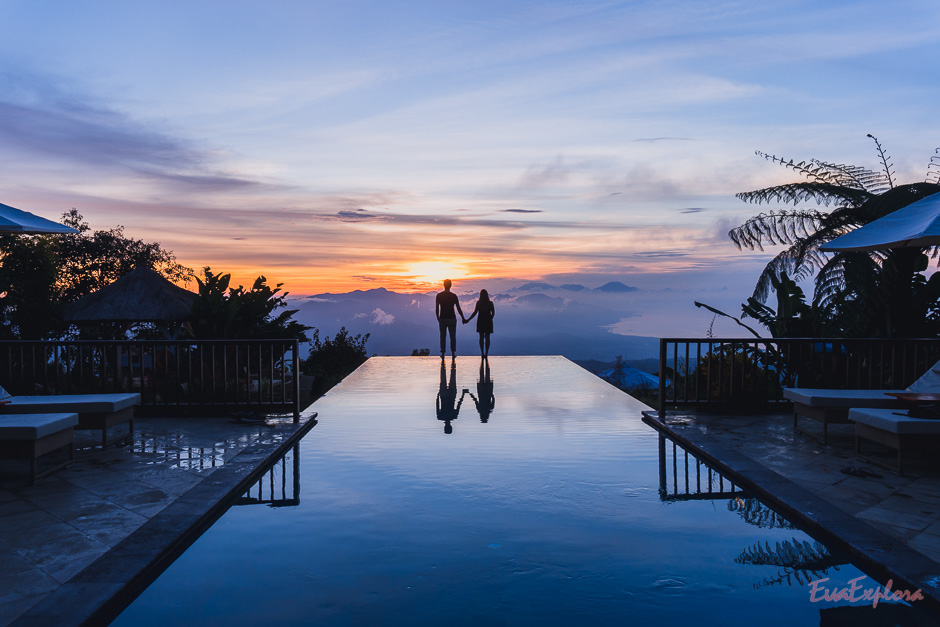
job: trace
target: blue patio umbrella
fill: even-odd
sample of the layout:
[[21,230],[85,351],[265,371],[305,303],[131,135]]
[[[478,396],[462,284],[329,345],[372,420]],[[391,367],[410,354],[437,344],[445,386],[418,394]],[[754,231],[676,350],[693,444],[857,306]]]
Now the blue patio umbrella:
[[0,203],[0,233],[29,234],[70,234],[79,233],[76,229],[41,217],[31,213]]
[[830,241],[820,246],[822,251],[871,251],[905,247],[915,247],[926,248],[940,245],[940,193],[936,193],[893,212]]

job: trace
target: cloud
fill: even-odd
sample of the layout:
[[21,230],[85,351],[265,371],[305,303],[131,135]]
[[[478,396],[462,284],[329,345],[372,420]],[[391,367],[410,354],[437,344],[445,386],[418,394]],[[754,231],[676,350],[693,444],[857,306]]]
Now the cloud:
[[528,214],[533,213],[542,213],[544,210],[534,209],[526,209],[513,208],[509,209],[499,210],[503,212]]
[[632,140],[635,142],[646,142],[651,143],[651,142],[674,141],[694,141],[690,138],[680,137],[655,137],[653,138],[639,138]]
[[375,308],[372,312],[372,324],[383,325],[389,325],[395,322],[395,316],[386,312],[380,308]]
[[641,258],[676,258],[689,256],[689,253],[680,251],[670,250],[655,250],[651,251],[643,251],[634,253],[633,256]]
[[678,213],[687,214],[691,214],[703,212],[708,210],[703,208],[691,208],[677,209]]
[[523,188],[538,188],[563,184],[567,182],[573,171],[573,168],[564,164],[562,157],[559,156],[552,162],[546,165],[530,166],[520,180],[519,186]]
[[194,191],[219,191],[259,186],[258,181],[226,172],[218,162],[220,153],[198,147],[192,142],[175,135],[162,125],[134,118],[111,107],[99,104],[63,80],[46,74],[8,72],[0,73],[0,83],[5,87],[0,93],[0,150],[18,155],[35,155],[46,161],[66,162],[71,168],[92,169],[99,178],[103,172],[143,177],[157,182],[169,183]]

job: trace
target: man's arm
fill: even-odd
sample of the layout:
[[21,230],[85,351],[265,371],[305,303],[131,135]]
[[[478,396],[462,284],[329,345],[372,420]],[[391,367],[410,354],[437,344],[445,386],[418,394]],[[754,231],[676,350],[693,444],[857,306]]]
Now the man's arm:
[[465,319],[459,303],[459,299],[455,298],[455,304],[457,312],[461,315],[461,319]]
[[436,298],[435,313],[436,317],[440,322],[441,301],[440,294],[438,294]]

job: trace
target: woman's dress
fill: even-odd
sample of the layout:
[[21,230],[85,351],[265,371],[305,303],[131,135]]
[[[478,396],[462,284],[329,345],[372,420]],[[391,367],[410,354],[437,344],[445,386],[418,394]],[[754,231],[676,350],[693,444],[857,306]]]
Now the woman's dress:
[[477,316],[476,331],[479,333],[493,333],[493,319],[495,315],[495,307],[492,301],[485,303],[477,302],[476,309]]

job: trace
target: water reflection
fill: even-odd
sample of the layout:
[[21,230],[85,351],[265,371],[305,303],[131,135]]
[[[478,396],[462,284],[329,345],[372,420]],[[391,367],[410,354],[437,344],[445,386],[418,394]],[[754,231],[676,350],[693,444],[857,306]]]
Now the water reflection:
[[494,384],[491,378],[490,367],[488,359],[482,358],[480,363],[479,378],[477,385],[477,393],[476,397],[471,391],[470,395],[475,405],[480,417],[481,423],[487,423],[492,412],[495,408]]
[[662,501],[672,501],[735,499],[742,491],[728,479],[702,462],[672,440],[668,440],[664,435],[659,434],[659,493]]
[[[659,433],[659,494],[662,501],[727,500],[727,510],[737,514],[748,524],[763,529],[799,529],[793,523],[757,499],[746,495],[729,479],[710,467],[674,441]],[[834,554],[824,545],[814,540],[812,543],[795,538],[791,540],[775,541],[773,547],[767,539],[747,547],[734,559],[734,563],[761,566],[774,566],[780,569],[775,575],[761,579],[753,584],[754,589],[781,584],[804,586],[828,576],[831,570],[838,571],[840,566],[848,564],[848,560]]]
[[256,483],[242,496],[234,502],[234,506],[255,505],[262,504],[273,508],[298,506],[300,502],[300,464],[299,443],[283,456],[273,462],[263,473]]
[[444,422],[444,434],[451,434],[453,430],[452,421],[457,419],[465,395],[469,393],[469,389],[463,389],[459,399],[457,399],[457,379],[456,360],[452,358],[450,369],[450,377],[448,381],[445,361],[441,361],[439,390],[437,396],[436,405],[437,419]]

